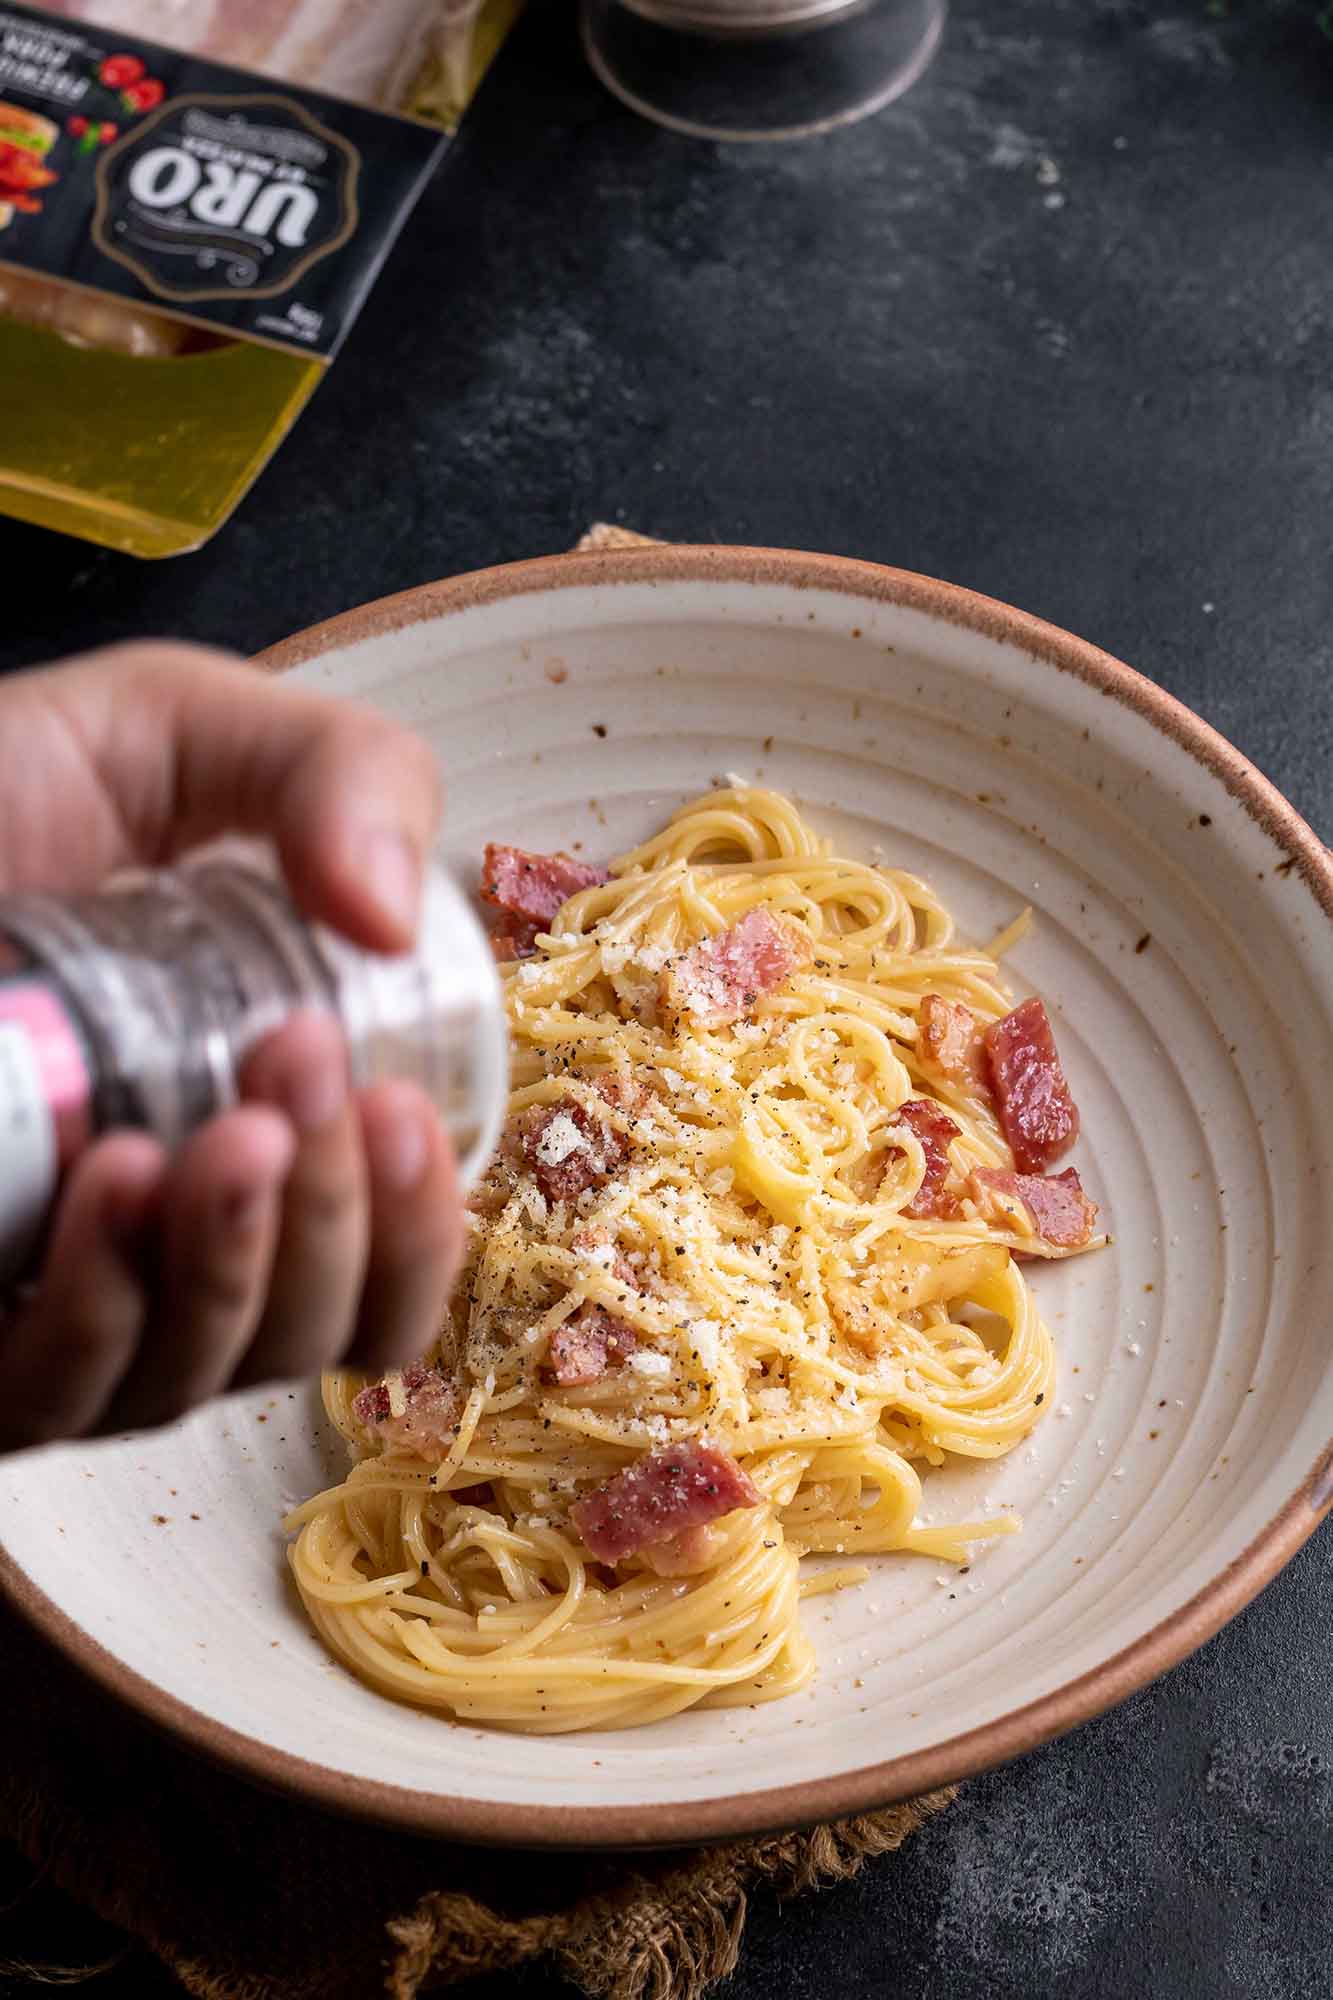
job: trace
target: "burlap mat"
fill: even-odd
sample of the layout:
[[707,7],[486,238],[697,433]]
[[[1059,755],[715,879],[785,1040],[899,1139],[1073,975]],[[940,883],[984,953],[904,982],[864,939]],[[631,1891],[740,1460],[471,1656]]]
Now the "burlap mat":
[[617,525],[596,522],[582,536],[576,546],[578,550],[626,548],[662,545],[655,539]]
[[[158,1957],[200,2000],[406,2000],[545,1957],[591,2000],[696,2000],[738,1963],[749,1891],[760,1884],[790,1896],[855,1874],[872,1858],[894,1850],[952,1796],[947,1791],[828,1828],[649,1856],[527,1855],[455,1847],[332,1817],[290,1798],[270,1795],[196,1758],[93,1686],[13,1614],[0,1608],[0,1827],[49,1883]],[[604,524],[591,530],[580,547],[633,546],[645,538]],[[57,1915],[45,1957],[64,1957]],[[497,1737],[497,1758],[513,1753],[510,1740]]]

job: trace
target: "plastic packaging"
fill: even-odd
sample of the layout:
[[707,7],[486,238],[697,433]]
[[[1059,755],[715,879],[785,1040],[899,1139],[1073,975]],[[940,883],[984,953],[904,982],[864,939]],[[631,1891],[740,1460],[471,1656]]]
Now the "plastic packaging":
[[[193,7],[171,0],[149,9],[126,0],[62,0],[58,9],[0,0],[0,512],[150,559],[182,553],[202,545],[231,514],[333,363],[381,267],[515,15],[515,0],[445,0],[440,15],[429,0],[339,0],[337,5]],[[156,25],[182,48],[143,38]],[[347,92],[372,94],[385,108],[350,101]],[[258,70],[217,60],[229,49]]]

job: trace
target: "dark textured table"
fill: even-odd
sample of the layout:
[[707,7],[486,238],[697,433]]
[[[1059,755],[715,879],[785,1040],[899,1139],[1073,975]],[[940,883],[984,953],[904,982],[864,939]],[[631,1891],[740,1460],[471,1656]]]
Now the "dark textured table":
[[[1326,835],[1332,826],[1333,450],[1328,213],[1333,164],[1333,47],[1319,35],[1315,0],[958,0],[942,59],[904,103],[852,130],[786,147],[718,148],[652,131],[606,99],[583,70],[566,13],[542,11],[511,46],[328,383],[237,519],[202,554],[153,567],[0,523],[5,665],[136,632],[177,633],[253,648],[355,602],[447,572],[565,546],[596,516],[680,539],[734,540],[853,552],[973,585],[1075,629],[1154,676],[1239,743]],[[953,1811],[857,1883],[783,1909],[759,1900],[732,2000],[889,2000],[1323,2000],[1333,1989],[1333,1683],[1326,1642],[1333,1541],[1325,1534],[1205,1653],[1115,1714],[1016,1767],[969,1785]],[[68,1956],[86,1943],[39,1892],[0,1921],[0,1953]],[[136,1961],[91,1990],[144,2000],[166,1988]],[[477,2000],[555,1992],[537,1975],[476,1988]]]

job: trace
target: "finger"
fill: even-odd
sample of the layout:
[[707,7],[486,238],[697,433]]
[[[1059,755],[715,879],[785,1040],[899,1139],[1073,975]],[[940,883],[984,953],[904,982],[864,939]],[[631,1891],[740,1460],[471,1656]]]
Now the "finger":
[[390,950],[406,949],[415,933],[423,865],[433,845],[442,806],[438,765],[423,739],[367,709],[335,701],[209,650],[178,645],[140,644],[119,647],[31,678],[24,688],[59,709],[123,827],[127,854],[147,862],[164,860],[225,830],[252,831],[274,838],[294,893],[304,908],[368,947]]
[[163,1423],[226,1387],[253,1336],[261,1314],[278,1228],[281,1190],[296,1144],[286,1120],[271,1109],[247,1106],[214,1119],[187,1142],[170,1171],[163,1194],[159,1280],[152,1315],[136,1359],[110,1409],[108,1420],[121,1429]]
[[134,1358],[148,1312],[144,1274],[146,1240],[168,1167],[162,1147],[145,1135],[122,1133],[98,1143],[79,1160],[63,1197],[36,1296],[0,1327],[0,1344],[6,1392],[0,1407],[0,1442],[5,1448],[83,1434],[95,1426]]
[[440,1332],[462,1249],[462,1216],[454,1157],[429,1098],[413,1085],[391,1081],[362,1093],[360,1107],[370,1178],[372,1232],[370,1257],[356,1339],[347,1361],[376,1371],[421,1357]]
[[296,1154],[284,1188],[282,1219],[266,1305],[256,1337],[235,1378],[238,1384],[314,1373],[340,1358],[352,1338],[366,1261],[370,1229],[366,1168],[359,1115],[350,1093],[346,1051],[341,1031],[332,1017],[302,1012],[265,1040],[247,1060],[242,1073],[242,1093],[249,1102],[267,1102],[285,1114],[297,1136]]

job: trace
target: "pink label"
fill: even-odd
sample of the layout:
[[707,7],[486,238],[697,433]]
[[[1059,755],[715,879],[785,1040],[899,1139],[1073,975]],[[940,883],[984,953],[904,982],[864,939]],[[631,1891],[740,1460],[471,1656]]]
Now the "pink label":
[[[54,1133],[57,1168],[63,1171],[92,1137],[91,1105],[92,1085],[83,1043],[58,993],[41,980],[23,976],[0,980],[0,1031],[7,1026],[23,1036],[37,1080],[36,1089]],[[12,1051],[18,1046],[12,1035],[7,1043]]]
[[36,1050],[25,1029],[15,1021],[0,1021],[0,1281],[9,1282],[21,1275],[35,1247],[59,1178],[55,1122],[46,1102]]

